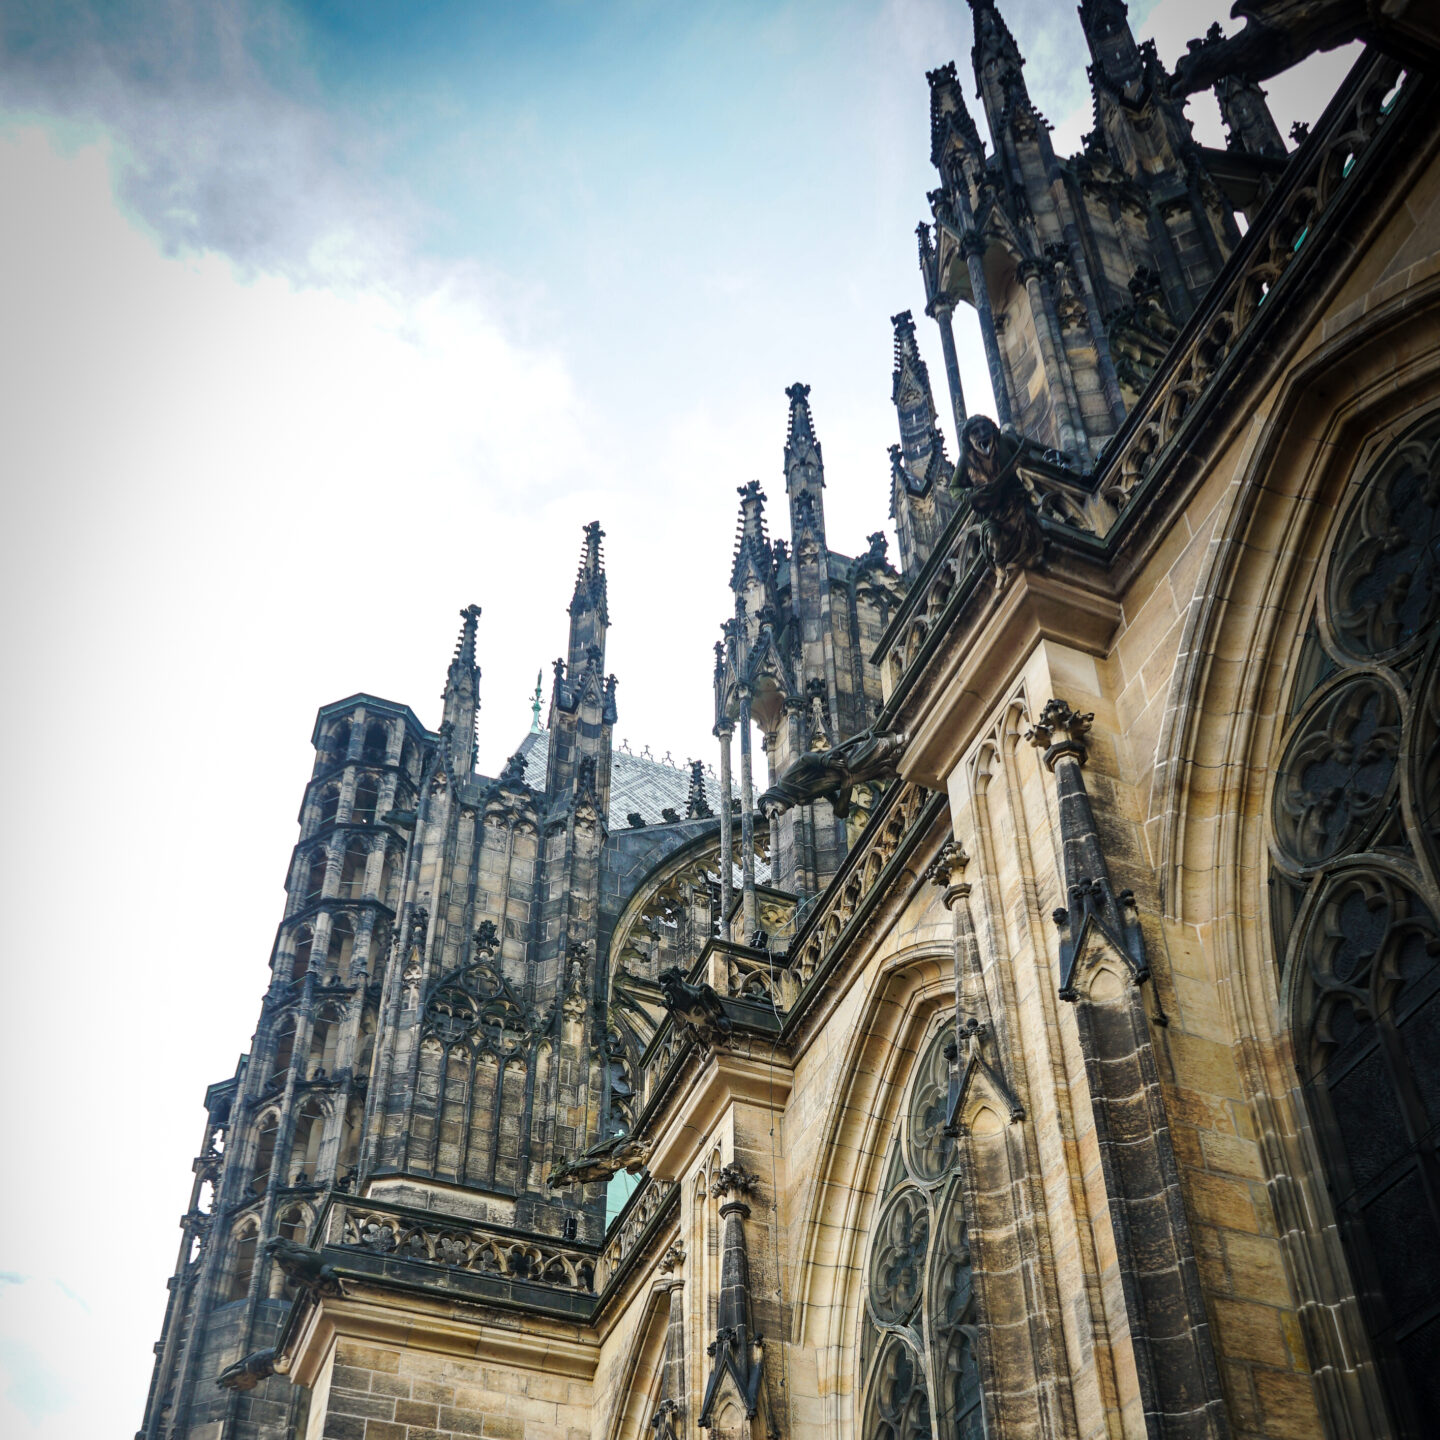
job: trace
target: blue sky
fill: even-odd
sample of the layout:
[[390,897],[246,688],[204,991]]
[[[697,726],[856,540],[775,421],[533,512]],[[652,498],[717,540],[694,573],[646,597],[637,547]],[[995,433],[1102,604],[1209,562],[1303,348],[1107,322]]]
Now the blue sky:
[[[678,760],[709,755],[711,645],[723,616],[737,486],[758,476],[778,498],[788,382],[807,380],[826,459],[831,543],[853,553],[886,521],[892,312],[922,305],[913,234],[929,189],[927,68],[970,53],[964,0],[853,0],[853,4],[289,4],[274,0],[11,0],[0,13],[0,349],[0,610],[8,619],[0,742],[12,815],[0,863],[8,880],[0,1151],[13,1159],[0,1259],[0,1432],[25,1440],[121,1432],[138,1425],[208,1083],[230,1074],[257,1015],[318,705],[362,689],[410,704],[432,725],[461,605],[481,603],[481,765],[493,774],[527,729],[534,674],[560,651],[583,523],[606,526],[621,736]],[[1062,152],[1090,126],[1074,7],[1013,0],[1004,7]],[[1170,61],[1221,12],[1207,0],[1164,0],[1131,13]],[[1270,86],[1282,124],[1317,114],[1346,61],[1336,55]],[[979,338],[961,319],[961,369],[972,410],[990,408]],[[1192,104],[1198,134],[1219,140],[1213,101]],[[933,326],[920,320],[921,345],[943,386]]]

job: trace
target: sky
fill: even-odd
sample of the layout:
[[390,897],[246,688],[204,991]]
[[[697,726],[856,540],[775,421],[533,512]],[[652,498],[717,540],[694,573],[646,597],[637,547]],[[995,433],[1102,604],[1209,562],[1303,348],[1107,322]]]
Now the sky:
[[[924,308],[913,235],[929,190],[927,69],[970,52],[964,0],[855,0],[851,3],[375,3],[371,0],[9,0],[0,12],[0,580],[4,632],[0,746],[11,813],[0,840],[11,899],[3,934],[0,1151],[8,1160],[0,1240],[0,1433],[17,1440],[132,1433],[139,1423],[202,1124],[204,1087],[231,1074],[258,1015],[319,705],[361,690],[408,704],[432,727],[462,605],[482,605],[480,767],[493,775],[527,730],[536,673],[561,651],[584,522],[605,525],[620,737],[676,759],[711,758],[711,648],[723,616],[738,486],[757,477],[780,498],[787,383],[807,381],[825,456],[830,543],[853,554],[886,522],[892,313]],[[1068,2],[1008,0],[1031,91],[1067,154],[1091,126],[1078,23]],[[1224,9],[1208,0],[1133,4],[1132,22],[1169,63]],[[1269,84],[1280,127],[1317,115],[1352,57],[1337,51]],[[971,410],[992,408],[977,331],[959,316],[961,372]],[[919,337],[945,412],[937,334],[922,316]],[[1202,140],[1224,143],[1211,98],[1189,109]]]

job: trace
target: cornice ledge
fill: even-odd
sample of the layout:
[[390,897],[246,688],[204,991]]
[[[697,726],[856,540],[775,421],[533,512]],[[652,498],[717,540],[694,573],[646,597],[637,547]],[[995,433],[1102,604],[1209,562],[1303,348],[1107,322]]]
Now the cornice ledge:
[[688,1085],[671,1092],[663,1109],[648,1118],[645,1129],[654,1144],[646,1167],[656,1179],[678,1180],[706,1143],[707,1138],[726,1109],[738,1103],[780,1109],[786,1104],[793,1084],[793,1072],[783,1051],[764,1041],[747,1054],[733,1050],[713,1052],[708,1062],[694,1071]]
[[913,736],[899,766],[903,777],[940,791],[978,725],[1003,698],[1040,641],[1048,640],[1101,658],[1107,654],[1122,620],[1122,606],[1112,595],[1053,573],[1030,570],[1019,572],[989,608],[953,633],[946,648],[932,658],[928,671],[912,689],[891,723],[901,723]]

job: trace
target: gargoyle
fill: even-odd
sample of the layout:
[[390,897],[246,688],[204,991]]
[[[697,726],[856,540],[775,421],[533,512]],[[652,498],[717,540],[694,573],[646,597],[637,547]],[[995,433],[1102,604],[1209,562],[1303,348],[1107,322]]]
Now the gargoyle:
[[547,1182],[551,1188],[607,1181],[622,1170],[634,1174],[642,1171],[651,1151],[651,1142],[634,1140],[627,1134],[621,1134],[599,1142],[571,1161],[563,1163],[551,1172]]
[[264,1252],[288,1278],[301,1289],[314,1295],[333,1295],[339,1293],[339,1283],[332,1266],[323,1262],[320,1252],[282,1236],[276,1236],[265,1243]]
[[215,1383],[222,1389],[246,1392],[254,1389],[260,1381],[275,1374],[276,1349],[271,1347],[254,1351],[222,1370]]
[[731,1034],[732,1025],[716,992],[707,984],[692,984],[686,980],[683,973],[675,966],[659,972],[656,978],[662,990],[664,1003],[679,1024],[685,1024],[703,1045],[713,1045],[724,1041]]
[[856,784],[894,778],[899,758],[908,740],[905,734],[867,730],[834,747],[802,755],[793,762],[775,784],[761,795],[758,804],[762,813],[769,820],[796,806],[828,797],[837,818],[843,819],[848,814],[852,789]]
[[968,498],[974,518],[967,528],[974,533],[982,554],[994,568],[999,583],[1003,584],[1013,570],[1038,556],[1043,541],[1024,483],[1017,472],[1017,462],[1024,447],[1024,439],[1010,427],[1002,429],[986,416],[976,415],[967,420],[960,436],[961,456],[952,479],[952,494]]
[[1372,39],[1373,19],[1365,0],[1238,0],[1231,10],[1232,17],[1246,20],[1239,33],[1227,38],[1213,25],[1204,40],[1189,41],[1189,52],[1179,58],[1171,86],[1177,96],[1185,96],[1213,86],[1222,77],[1234,75],[1253,82],[1263,81],[1293,66],[1317,50],[1329,50],[1355,39]]

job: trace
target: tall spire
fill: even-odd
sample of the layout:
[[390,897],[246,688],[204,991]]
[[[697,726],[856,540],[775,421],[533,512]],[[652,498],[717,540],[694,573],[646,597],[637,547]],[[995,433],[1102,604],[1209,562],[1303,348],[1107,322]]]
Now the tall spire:
[[1116,93],[1133,102],[1139,97],[1146,80],[1144,60],[1128,21],[1128,10],[1124,0],[1081,0],[1078,11],[1093,63],[1088,72],[1093,85],[1105,84]]
[[901,445],[891,447],[891,516],[895,520],[903,573],[913,574],[923,567],[954,509],[949,493],[950,468],[937,418],[927,367],[918,350],[912,313],[907,310],[891,317],[894,334],[894,367],[891,392],[899,423]]
[[462,625],[444,688],[442,726],[447,734],[450,751],[449,762],[455,774],[470,775],[474,764],[479,696],[480,671],[476,659],[476,633],[481,607],[472,604],[460,611]]
[[1025,58],[993,0],[971,0],[971,8],[975,21],[975,44],[971,50],[971,62],[975,69],[975,81],[985,105],[985,116],[996,150],[1003,147],[1005,135],[1010,134],[1019,140],[1035,141],[1043,135],[1046,127],[1032,101],[1024,79]]
[[931,162],[949,181],[958,178],[947,173],[947,158],[958,150],[983,160],[984,146],[976,126],[964,101],[955,63],[951,61],[925,74],[930,90]]
[[808,399],[811,386],[797,382],[785,389],[790,407],[784,459],[787,492],[790,504],[791,545],[798,543],[802,529],[814,529],[818,544],[823,546],[825,533],[823,503],[824,475],[821,448],[816,436]]
[[573,596],[569,607],[570,625],[569,665],[573,673],[591,659],[595,660],[597,669],[603,670],[608,618],[607,586],[602,545],[604,533],[598,520],[584,526],[584,539]]
[[548,751],[546,794],[567,804],[577,803],[588,786],[602,816],[608,803],[612,727],[616,719],[614,677],[604,676],[608,607],[602,544],[604,533],[598,520],[584,526],[584,540],[571,603],[568,656],[555,660],[549,724],[551,735]]

